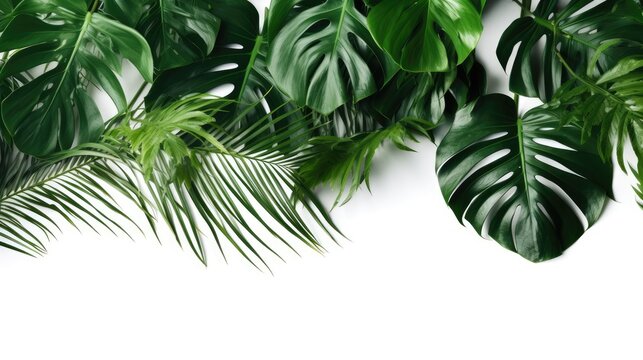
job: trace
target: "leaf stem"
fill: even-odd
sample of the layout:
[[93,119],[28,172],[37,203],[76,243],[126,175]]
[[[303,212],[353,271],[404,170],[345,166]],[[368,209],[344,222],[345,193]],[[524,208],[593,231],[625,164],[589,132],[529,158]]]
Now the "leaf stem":
[[139,88],[132,99],[128,105],[127,110],[127,114],[130,114],[132,111],[133,106],[134,106],[145,89],[147,87],[148,83],[144,81]]
[[94,0],[94,1],[91,8],[90,13],[92,13],[92,14],[97,10],[100,3],[100,1],[98,0]]
[[610,98],[619,103],[627,108],[628,106],[626,102],[622,99],[616,95],[603,88],[591,81],[577,74],[566,61],[560,52],[556,50],[556,56],[567,71],[572,77],[595,92],[599,93],[604,96]]
[[525,0],[520,4],[521,6],[521,15],[522,17],[530,15],[534,15],[531,12],[531,0]]

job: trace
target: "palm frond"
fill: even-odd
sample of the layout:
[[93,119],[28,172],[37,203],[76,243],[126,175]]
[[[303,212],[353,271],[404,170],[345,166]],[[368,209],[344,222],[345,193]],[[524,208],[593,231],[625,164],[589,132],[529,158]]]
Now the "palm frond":
[[287,248],[296,251],[290,240],[296,239],[316,251],[324,251],[316,227],[332,239],[339,233],[321,204],[312,192],[306,188],[296,171],[307,155],[292,148],[297,134],[307,130],[308,124],[303,122],[297,126],[282,127],[280,122],[289,117],[288,113],[279,117],[267,116],[243,127],[231,121],[219,127],[214,119],[229,101],[200,96],[183,99],[145,114],[140,118],[114,122],[114,127],[105,134],[101,143],[84,145],[43,160],[38,160],[22,155],[5,143],[0,149],[0,167],[4,170],[0,178],[0,245],[32,255],[45,253],[45,246],[42,239],[55,237],[58,217],[72,224],[82,223],[98,231],[102,228],[114,232],[128,232],[123,219],[138,227],[117,205],[111,194],[117,190],[143,212],[153,232],[157,234],[157,217],[165,222],[178,242],[189,246],[203,263],[207,263],[205,240],[213,239],[223,254],[226,241],[257,268],[268,267],[265,251],[279,257],[277,248],[265,239],[266,233]]
[[139,203],[143,199],[137,195],[136,184],[133,180],[123,182],[115,181],[114,170],[108,165],[111,161],[108,155],[92,151],[85,156],[81,150],[75,150],[73,157],[62,153],[56,159],[38,160],[16,151],[14,147],[3,142],[0,147],[0,245],[30,255],[38,255],[46,252],[44,241],[55,237],[55,231],[61,229],[58,223],[61,219],[78,228],[78,224],[83,224],[97,232],[102,229],[129,235],[125,222],[138,227],[121,209],[112,195],[114,189]]
[[414,133],[418,133],[430,139],[429,130],[433,128],[436,124],[420,119],[406,118],[390,125],[369,132],[361,133],[349,137],[327,136],[321,136],[311,140],[310,156],[306,159],[299,169],[299,173],[307,187],[313,187],[317,185],[326,183],[338,190],[338,194],[334,205],[344,204],[350,200],[361,184],[365,183],[370,190],[369,178],[373,159],[378,148],[386,141],[390,141],[399,149],[407,151],[414,151],[405,144],[408,138],[417,142]]
[[[630,143],[638,160],[639,168],[643,162],[643,98],[643,56],[631,56],[623,59],[612,68],[596,79],[576,74],[569,70],[574,75],[574,80],[569,82],[562,87],[554,99],[556,105],[566,110],[567,122],[579,122],[583,128],[583,135],[584,141],[594,135],[593,131],[598,128],[598,141],[599,153],[604,160],[608,162],[614,150],[619,165],[623,172],[628,172],[624,152],[627,143]],[[641,171],[634,166],[630,168],[637,179],[640,187],[643,182]],[[638,188],[639,201],[643,201],[642,194]],[[559,54],[562,63],[566,66],[566,61]]]

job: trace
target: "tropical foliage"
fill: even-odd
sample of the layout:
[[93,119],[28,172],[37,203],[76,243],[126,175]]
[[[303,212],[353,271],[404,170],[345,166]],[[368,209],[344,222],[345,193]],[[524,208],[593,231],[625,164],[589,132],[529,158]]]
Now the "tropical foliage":
[[[478,233],[534,262],[555,258],[580,238],[599,218],[612,192],[612,157],[638,181],[633,193],[643,203],[643,10],[638,0],[573,0],[565,5],[555,0],[517,2],[516,19],[500,37],[496,53],[501,64],[509,71],[510,89],[517,97],[486,93],[486,72],[473,53],[481,36],[485,0],[394,1],[390,0],[273,0],[261,27],[258,10],[247,0],[0,0],[0,246],[31,255],[45,254],[47,241],[57,235],[62,220],[81,230],[107,231],[131,237],[134,231],[164,239],[168,233],[207,264],[209,240],[225,255],[232,248],[257,268],[268,268],[270,257],[280,258],[280,249],[325,251],[324,241],[337,241],[342,236],[313,190],[324,183],[338,190],[335,206],[347,203],[363,183],[367,186],[377,150],[387,142],[404,151],[413,151],[413,143],[423,138],[437,142],[436,171],[443,197],[460,222],[468,221]],[[134,66],[143,82],[135,96],[126,96],[122,80],[124,61]],[[96,100],[96,92],[106,93],[116,107],[116,115],[106,119]],[[538,97],[544,104],[519,115],[518,96]]]

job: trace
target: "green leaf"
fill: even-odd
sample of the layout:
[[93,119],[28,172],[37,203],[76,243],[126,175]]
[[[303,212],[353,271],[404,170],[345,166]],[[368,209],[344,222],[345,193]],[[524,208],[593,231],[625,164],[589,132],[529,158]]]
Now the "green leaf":
[[136,27],[145,10],[145,5],[151,1],[147,0],[138,0],[134,1],[130,0],[103,0],[103,12],[113,17],[124,24],[131,27]]
[[[378,44],[405,70],[419,72],[443,72],[453,68],[451,64],[453,60],[449,58],[448,46],[454,46],[457,54],[456,64],[462,63],[475,48],[482,33],[482,26],[481,15],[474,2],[467,0],[383,0],[376,3],[368,13],[368,26]],[[450,44],[445,46],[444,37],[448,37]],[[443,31],[442,35],[439,30]]]
[[0,139],[0,247],[4,247],[30,255],[38,255],[46,253],[44,240],[55,238],[61,221],[66,222],[77,228],[82,224],[97,232],[102,229],[106,229],[113,233],[130,235],[126,225],[142,230],[119,206],[114,194],[121,193],[127,199],[134,201],[151,222],[151,217],[144,199],[139,195],[136,182],[131,179],[131,172],[125,169],[110,167],[112,154],[91,151],[92,155],[88,155],[86,150],[73,150],[74,155],[60,154],[56,159],[39,160],[24,155]]
[[[208,98],[201,96],[192,96],[172,103],[167,106],[156,109],[148,113],[145,119],[135,128],[130,128],[129,123],[125,123],[118,130],[118,135],[123,136],[129,143],[129,148],[138,155],[138,160],[142,167],[144,176],[149,180],[163,151],[167,156],[172,169],[180,169],[186,160],[197,167],[192,151],[181,136],[188,134],[215,148],[222,153],[227,153],[226,148],[204,129],[205,126],[215,124],[212,114],[218,112],[229,103],[216,98]],[[170,180],[181,182],[190,180],[176,171]]]
[[[273,37],[268,55],[268,68],[279,88],[301,106],[307,106],[316,111],[326,115],[347,102],[356,102],[373,94],[392,78],[397,68],[388,55],[379,49],[366,27],[366,19],[356,8],[353,0],[337,0],[294,2],[287,0],[277,0],[268,16],[268,21],[275,21],[289,18],[290,13],[295,13]],[[272,32],[277,31],[275,26],[267,25]],[[292,7],[281,6],[283,1]]]
[[[294,249],[288,239],[296,239],[316,251],[324,250],[311,227],[304,219],[304,214],[332,238],[335,227],[320,203],[295,172],[304,159],[298,151],[294,151],[292,132],[303,133],[308,131],[305,123],[299,123],[300,129],[280,126],[279,122],[288,121],[288,115],[277,117],[272,114],[256,119],[251,124],[241,124],[243,116],[222,124],[216,120],[230,101],[199,95],[186,98],[146,113],[140,123],[128,129],[117,129],[110,137],[125,134],[125,140],[132,145],[133,155],[141,163],[148,179],[150,198],[179,243],[187,243],[203,263],[207,261],[204,242],[209,237],[215,240],[219,248],[223,252],[222,240],[227,241],[255,266],[268,266],[261,249],[279,257],[277,251],[258,234],[259,230],[266,231],[288,248]],[[198,147],[190,146],[178,135],[187,133],[203,140]],[[211,123],[216,124],[208,134],[203,127]]]
[[17,14],[0,37],[0,52],[14,51],[0,73],[0,79],[26,73],[43,64],[46,70],[32,80],[24,84],[5,99],[2,104],[2,120],[16,146],[26,153],[36,156],[44,156],[57,150],[70,148],[76,144],[93,141],[100,136],[103,126],[102,118],[96,116],[83,116],[100,114],[94,102],[87,93],[88,81],[106,91],[120,111],[124,111],[127,105],[123,91],[115,74],[120,70],[120,59],[114,54],[118,54],[134,63],[146,80],[151,81],[153,69],[150,50],[144,39],[133,30],[100,14],[89,12],[80,3],[63,0],[53,0],[43,4],[36,0],[23,0],[16,9]]
[[[557,0],[541,0],[532,15],[515,20],[502,35],[496,53],[505,70],[515,46],[519,44],[510,76],[510,90],[524,96],[539,97],[545,102],[549,101],[561,84],[570,79],[571,75],[563,69],[556,53],[560,52],[575,72],[592,76],[600,74],[614,66],[619,60],[628,55],[640,54],[643,48],[643,16],[640,5],[632,0],[607,0],[589,9],[584,9],[592,0],[573,0],[559,12]],[[543,37],[545,41],[544,49],[539,52],[538,43]]]
[[0,32],[4,31],[4,30],[14,15],[14,11],[15,7],[21,0],[0,0]]
[[311,188],[321,184],[327,184],[337,189],[338,194],[334,205],[347,203],[352,197],[362,183],[369,185],[369,178],[373,160],[376,152],[383,143],[390,141],[399,149],[406,151],[414,151],[405,144],[407,139],[415,140],[413,132],[425,133],[433,128],[434,124],[418,119],[408,118],[395,123],[387,127],[349,137],[323,136],[312,139],[310,153],[299,169],[299,174],[306,185]]
[[[554,97],[554,104],[563,112],[566,123],[573,122],[579,123],[583,128],[583,140],[592,137],[594,130],[599,129],[597,143],[601,156],[608,161],[616,149],[616,157],[622,171],[627,172],[626,160],[624,154],[626,145],[629,140],[638,159],[639,164],[643,163],[643,141],[640,130],[643,125],[643,62],[643,56],[639,55],[624,58],[596,80],[590,79],[573,73],[575,79],[564,85]],[[639,181],[641,172],[634,169]]]
[[153,52],[156,66],[161,71],[189,64],[206,57],[214,47],[221,20],[212,13],[214,5],[212,1],[202,0],[181,1],[177,0],[155,0],[150,2],[150,6],[146,9],[145,14],[139,22],[137,27],[148,41]]
[[[266,116],[277,118],[287,114],[290,121],[279,121],[277,126],[288,127],[303,121],[301,114],[295,110],[299,107],[290,103],[288,98],[275,88],[274,83],[265,66],[265,40],[259,29],[259,16],[255,7],[245,0],[221,0],[213,11],[215,15],[223,20],[214,50],[202,61],[164,72],[155,81],[146,98],[148,108],[168,103],[194,93],[206,93],[232,86],[232,91],[224,97],[232,101],[217,117],[218,123],[225,123],[235,119],[238,125],[250,124]],[[300,137],[301,142],[305,142],[308,138]]]
[[577,240],[600,216],[611,187],[612,171],[610,164],[602,162],[596,151],[596,143],[591,139],[582,145],[580,138],[581,128],[572,124],[561,126],[560,114],[546,107],[534,108],[518,119],[514,101],[505,95],[492,94],[484,96],[458,113],[452,128],[438,147],[436,160],[439,183],[446,202],[460,221],[467,220],[481,236],[484,232],[503,246],[532,261],[542,261],[557,257]]

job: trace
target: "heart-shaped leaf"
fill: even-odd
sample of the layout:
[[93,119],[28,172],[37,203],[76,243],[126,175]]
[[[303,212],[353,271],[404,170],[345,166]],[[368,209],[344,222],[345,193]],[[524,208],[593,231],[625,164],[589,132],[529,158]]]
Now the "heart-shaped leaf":
[[514,100],[504,95],[494,94],[485,96],[458,112],[454,125],[438,147],[436,164],[440,186],[445,199],[459,220],[467,220],[481,236],[485,232],[503,246],[532,261],[542,261],[558,256],[571,245],[597,220],[603,209],[611,183],[612,169],[610,164],[600,161],[594,140],[581,143],[581,129],[574,125],[561,126],[559,114],[545,107],[535,108],[518,119]]

